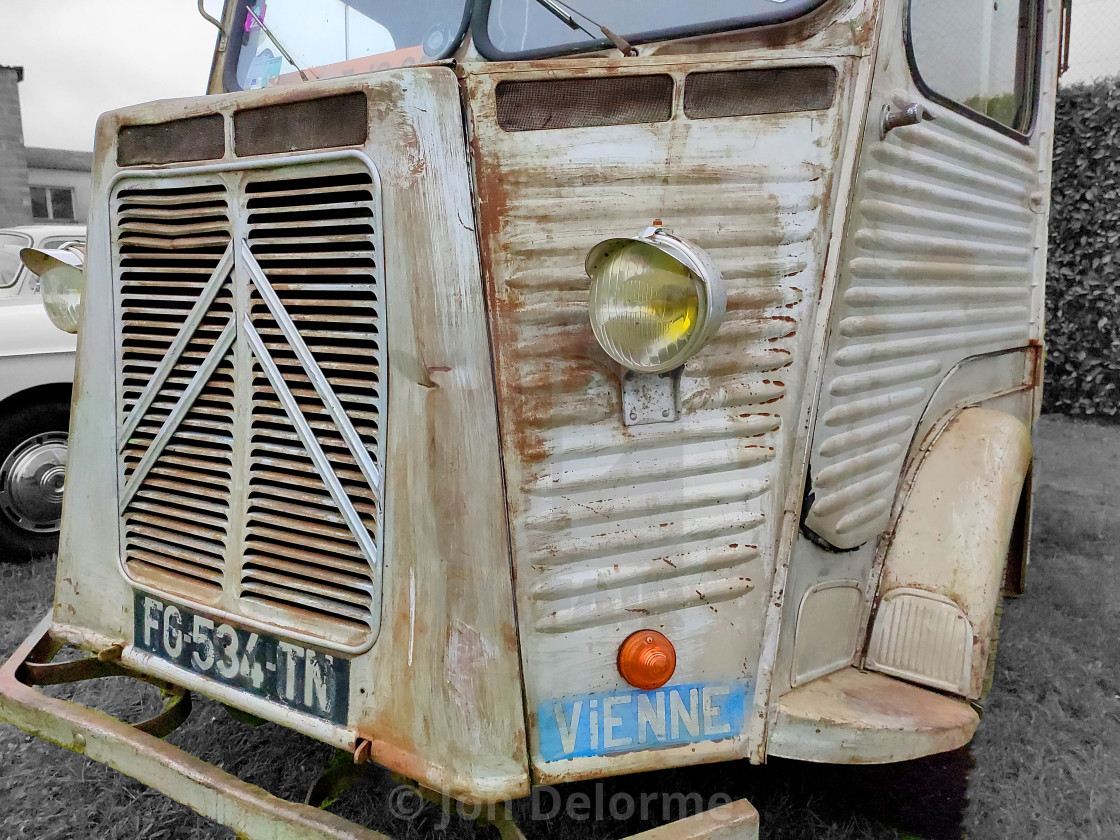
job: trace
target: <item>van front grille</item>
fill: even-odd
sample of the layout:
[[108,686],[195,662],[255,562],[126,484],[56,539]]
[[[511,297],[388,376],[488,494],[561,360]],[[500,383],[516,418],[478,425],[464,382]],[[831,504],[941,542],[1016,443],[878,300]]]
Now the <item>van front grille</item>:
[[119,469],[123,554],[126,570],[137,583],[168,595],[348,646],[368,644],[377,627],[380,598],[381,491],[383,390],[383,264],[380,235],[380,192],[375,173],[349,154],[328,162],[176,177],[154,173],[124,181],[113,195],[113,251],[121,348],[119,376]]

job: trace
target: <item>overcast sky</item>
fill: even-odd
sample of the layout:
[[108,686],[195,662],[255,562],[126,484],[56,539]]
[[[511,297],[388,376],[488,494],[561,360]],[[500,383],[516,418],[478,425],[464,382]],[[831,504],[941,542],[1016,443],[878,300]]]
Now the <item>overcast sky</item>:
[[[20,88],[24,134],[26,145],[91,151],[95,122],[101,112],[156,99],[204,94],[217,30],[198,15],[196,0],[0,0],[0,65],[24,66],[25,76]],[[207,8],[220,8],[220,0],[207,0]]]
[[[25,79],[20,85],[25,140],[28,145],[91,151],[95,119],[102,112],[155,99],[203,94],[217,31],[198,15],[196,0],[0,0],[0,64],[25,67]],[[1067,82],[1120,72],[1120,0],[1074,0],[1073,61]],[[221,0],[207,0],[207,8],[216,14]]]

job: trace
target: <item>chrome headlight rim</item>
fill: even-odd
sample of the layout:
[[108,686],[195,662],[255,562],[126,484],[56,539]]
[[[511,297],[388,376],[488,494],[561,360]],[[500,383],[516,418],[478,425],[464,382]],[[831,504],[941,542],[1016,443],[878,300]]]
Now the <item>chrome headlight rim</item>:
[[[66,333],[76,334],[80,323],[81,305],[85,293],[84,254],[80,248],[71,245],[56,249],[23,248],[20,252],[20,257],[25,266],[38,277],[42,304],[52,324]],[[67,299],[70,294],[74,297],[73,301]]]
[[592,328],[601,347],[612,359],[627,369],[649,374],[660,374],[679,368],[695,355],[718,330],[726,315],[726,285],[722,274],[708,255],[692,242],[656,224],[645,229],[636,236],[611,238],[600,242],[589,251],[585,261],[585,270],[593,284],[601,267],[623,248],[632,243],[641,243],[655,248],[678,262],[688,270],[698,285],[698,324],[682,347],[672,357],[657,365],[641,366],[618,356],[600,336],[593,313],[588,312]]

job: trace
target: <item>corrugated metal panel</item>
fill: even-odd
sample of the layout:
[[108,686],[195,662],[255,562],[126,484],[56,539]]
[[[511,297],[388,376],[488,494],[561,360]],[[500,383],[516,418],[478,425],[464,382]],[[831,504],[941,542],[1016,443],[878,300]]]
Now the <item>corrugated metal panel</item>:
[[1035,217],[1027,202],[1036,180],[1037,162],[1034,150],[940,109],[936,121],[895,130],[882,142],[872,143],[861,174],[842,281],[836,303],[811,465],[814,501],[806,524],[834,545],[848,549],[875,537],[887,524],[901,468],[913,432],[934,388],[945,373],[967,356],[1025,345],[1030,337]]
[[[774,558],[775,533],[787,480],[784,470],[801,402],[810,333],[806,323],[818,298],[826,247],[833,162],[840,136],[839,112],[835,111],[689,121],[680,114],[664,123],[547,132],[504,134],[486,112],[475,116],[481,225],[492,316],[526,682],[531,708],[550,697],[615,686],[620,680],[613,662],[624,635],[647,625],[663,629],[683,651],[675,681],[753,679]],[[681,418],[677,422],[624,426],[619,369],[597,345],[587,316],[586,252],[605,238],[636,233],[655,220],[706,250],[727,279],[727,319],[708,345],[684,366],[680,379]],[[724,645],[705,644],[718,634]]]
[[[521,562],[534,570],[529,619],[538,630],[554,632],[616,622],[634,613],[651,614],[734,598],[750,590],[747,571],[768,541],[765,521],[787,405],[786,369],[793,363],[799,322],[789,314],[801,308],[804,288],[817,284],[810,271],[820,269],[812,246],[820,225],[820,169],[768,167],[757,161],[751,172],[704,176],[683,162],[668,177],[645,166],[598,172],[603,183],[579,184],[579,173],[554,172],[553,180],[523,186],[505,227],[511,263],[502,308],[509,306],[506,392],[514,411],[512,428],[522,429],[524,459],[516,493],[515,533]],[[666,223],[707,250],[728,278],[728,315],[723,327],[701,354],[686,365],[681,382],[682,419],[679,423],[629,427],[622,425],[618,377],[594,341],[586,313],[587,279],[581,263],[596,234],[588,235],[587,219],[612,219],[604,234],[635,231],[653,215],[638,209],[653,203]],[[779,201],[773,198],[775,180],[785,180]],[[550,230],[544,243],[539,237],[542,219]],[[562,600],[579,595],[580,603],[565,607]],[[772,216],[782,214],[783,229],[776,229]]]

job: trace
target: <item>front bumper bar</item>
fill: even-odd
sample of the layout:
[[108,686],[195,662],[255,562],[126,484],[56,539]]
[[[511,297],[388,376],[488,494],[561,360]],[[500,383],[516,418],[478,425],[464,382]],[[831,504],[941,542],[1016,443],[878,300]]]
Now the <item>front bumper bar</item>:
[[283,838],[287,840],[389,840],[383,834],[366,829],[326,811],[280,799],[136,727],[73,702],[47,697],[28,684],[25,666],[49,661],[55,650],[49,635],[51,621],[48,615],[0,669],[0,718],[31,734],[103,763],[156,789],[248,838]]
[[[35,685],[62,683],[108,675],[123,675],[153,681],[103,658],[59,665],[48,664],[60,647],[50,635],[52,624],[49,614],[0,669],[0,719],[40,738],[79,753],[137,779],[208,818],[232,828],[239,836],[256,840],[390,840],[386,836],[309,805],[293,803],[272,795],[158,738],[171,730],[189,714],[189,694],[169,686],[173,698],[163,713],[145,724],[131,725],[73,702],[49,697],[34,689]],[[758,813],[748,801],[742,800],[633,836],[630,840],[758,840]],[[502,837],[524,835],[510,826]]]

